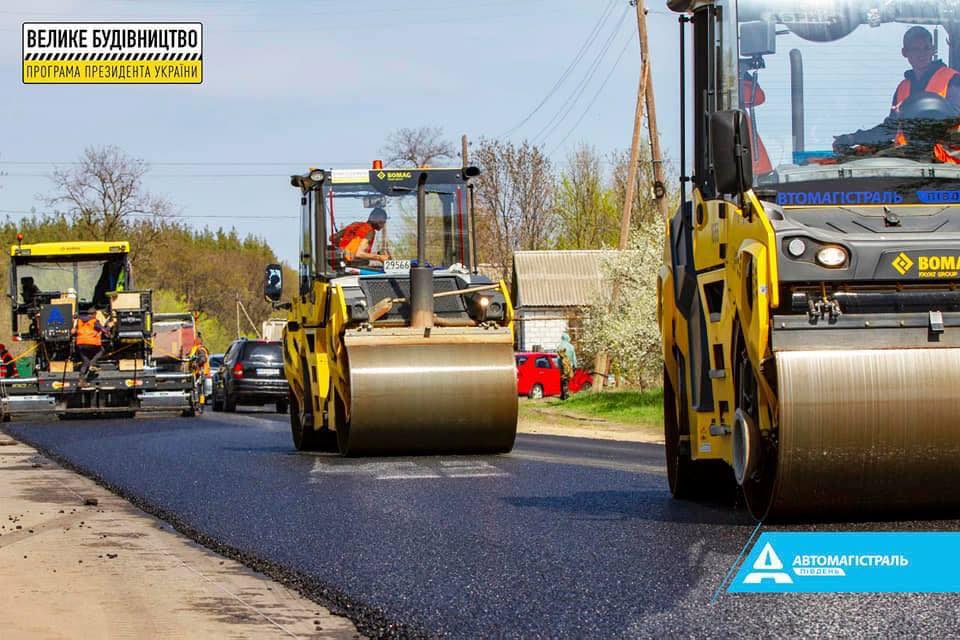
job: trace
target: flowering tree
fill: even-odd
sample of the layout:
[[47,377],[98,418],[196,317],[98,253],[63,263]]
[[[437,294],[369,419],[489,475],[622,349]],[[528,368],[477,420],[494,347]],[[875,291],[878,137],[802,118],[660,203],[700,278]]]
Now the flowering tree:
[[657,271],[662,263],[662,232],[659,223],[652,223],[636,229],[631,236],[630,249],[624,252],[610,251],[604,258],[602,264],[605,280],[614,284],[616,292],[612,288],[605,290],[595,304],[587,309],[582,321],[580,345],[589,354],[606,353],[611,360],[611,371],[628,383],[642,387],[658,385],[662,369],[661,338],[656,316],[657,299],[656,290]]

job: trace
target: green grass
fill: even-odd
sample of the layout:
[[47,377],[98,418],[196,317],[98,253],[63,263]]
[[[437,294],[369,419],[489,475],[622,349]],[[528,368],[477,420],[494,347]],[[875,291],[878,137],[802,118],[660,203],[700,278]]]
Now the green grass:
[[571,396],[567,401],[552,399],[545,402],[546,406],[567,412],[628,424],[661,425],[663,418],[662,404],[663,400],[662,388],[643,392],[631,391],[613,391],[601,393],[585,392]]

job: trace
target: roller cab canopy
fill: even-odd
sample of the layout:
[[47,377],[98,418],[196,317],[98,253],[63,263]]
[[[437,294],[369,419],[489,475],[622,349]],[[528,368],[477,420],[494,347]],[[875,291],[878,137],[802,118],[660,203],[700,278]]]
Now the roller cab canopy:
[[126,241],[72,241],[68,242],[51,242],[13,245],[10,250],[11,260],[9,294],[14,303],[14,327],[18,326],[15,314],[42,299],[49,299],[65,294],[72,289],[76,294],[78,303],[91,303],[100,309],[108,305],[107,294],[112,291],[133,289],[132,271],[129,261],[130,244]]
[[[756,196],[782,206],[875,206],[960,204],[960,78],[950,74],[960,70],[960,0],[715,0],[711,2],[673,0],[669,7],[690,14],[693,56],[681,72],[693,75],[692,94],[685,101],[694,110],[688,124],[705,123],[713,113],[740,109],[746,116],[745,135],[749,136]],[[711,157],[711,128],[693,126],[693,184],[711,194],[716,170],[723,162]],[[909,92],[900,86],[913,75],[913,62],[904,55],[904,38],[908,31],[931,44],[924,75],[943,68],[938,83],[926,76]],[[904,206],[902,216],[919,213]]]
[[10,248],[10,255],[16,257],[20,256],[42,257],[85,256],[108,254],[129,254],[130,250],[129,241],[80,241],[78,242],[51,242],[15,245]]
[[[302,191],[301,210],[300,275],[301,293],[306,292],[313,275],[328,277],[358,272],[362,275],[374,275],[406,269],[417,265],[418,237],[418,187],[423,176],[425,193],[423,217],[424,265],[436,269],[460,265],[465,267],[473,264],[472,217],[472,179],[480,173],[476,168],[377,167],[370,169],[313,169],[302,175],[291,176],[291,184]],[[389,264],[360,258],[344,259],[336,255],[347,228],[354,225],[350,232],[355,233],[357,223],[367,223],[373,216],[386,216],[386,226],[373,232],[373,242],[365,251],[379,255],[390,254]]]

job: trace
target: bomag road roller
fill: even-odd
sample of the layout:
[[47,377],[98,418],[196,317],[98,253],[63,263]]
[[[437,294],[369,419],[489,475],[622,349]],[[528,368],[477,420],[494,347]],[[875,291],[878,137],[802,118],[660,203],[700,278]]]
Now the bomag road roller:
[[658,278],[658,314],[663,344],[666,454],[670,489],[676,498],[694,498],[727,482],[739,484],[747,506],[757,518],[843,517],[922,510],[960,512],[960,389],[960,76],[960,6],[958,0],[673,1],[668,5],[681,13],[682,203],[666,226],[663,265]]
[[[315,170],[290,178],[301,199],[301,230],[298,292],[291,302],[281,305],[289,310],[284,336],[284,371],[289,382],[291,427],[295,448],[336,450],[345,455],[508,452],[513,446],[517,422],[516,376],[513,355],[513,310],[505,285],[478,274],[473,213],[475,167],[448,169],[385,169],[376,161],[373,170]],[[278,264],[266,268],[265,294],[271,301],[280,301],[283,271]]]
[[[10,249],[9,290],[14,340],[27,346],[19,357],[18,376],[0,378],[0,413],[5,421],[18,414],[55,413],[62,418],[80,416],[133,416],[139,409],[178,410],[192,416],[199,407],[191,373],[179,359],[171,365],[154,355],[152,322],[165,317],[152,311],[151,291],[134,289],[127,242],[78,241],[25,244],[21,241]],[[80,359],[72,332],[78,313],[85,312],[96,318],[104,329],[101,356],[84,381],[80,376]],[[186,318],[192,335],[193,317]]]

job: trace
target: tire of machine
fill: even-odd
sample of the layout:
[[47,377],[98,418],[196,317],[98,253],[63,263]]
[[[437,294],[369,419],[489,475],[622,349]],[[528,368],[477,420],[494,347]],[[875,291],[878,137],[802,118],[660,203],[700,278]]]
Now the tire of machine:
[[289,412],[292,438],[295,448],[300,451],[316,451],[319,447],[318,438],[314,437],[317,432],[312,428],[312,418],[301,410],[300,404],[296,396],[293,391],[289,391]]
[[[735,478],[742,492],[744,501],[752,515],[759,520],[763,520],[767,514],[777,472],[778,453],[772,444],[763,440],[759,428],[758,385],[753,368],[748,356],[742,334],[738,334],[734,354],[735,387],[736,391],[736,407],[734,415],[733,465]],[[746,448],[738,451],[738,422],[742,430],[739,434],[746,437],[742,442]],[[741,462],[745,465],[742,470],[738,470],[738,454],[742,454]]]
[[[681,385],[681,394],[676,394],[664,367],[663,377],[664,407],[664,434],[666,463],[669,489],[674,499],[695,501],[712,500],[720,502],[734,502],[736,495],[736,487],[732,471],[726,463],[718,460],[693,461],[688,450],[684,450],[680,441],[680,428],[681,420],[686,418],[686,397],[685,390]],[[683,368],[679,373],[682,386]]]

